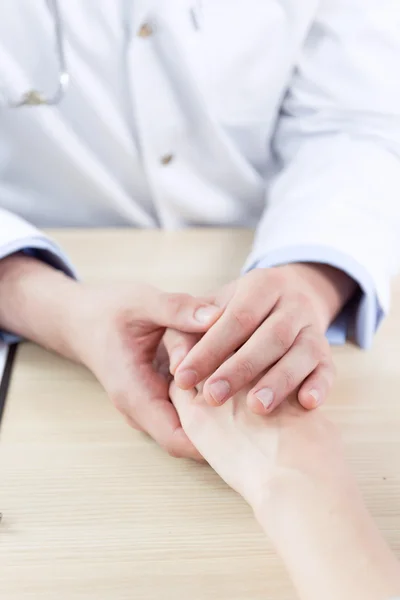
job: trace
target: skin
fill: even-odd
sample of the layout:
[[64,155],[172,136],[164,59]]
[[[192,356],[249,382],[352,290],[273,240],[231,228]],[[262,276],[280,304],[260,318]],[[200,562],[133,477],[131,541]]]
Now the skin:
[[[30,257],[19,254],[0,260],[0,326],[40,345],[86,366],[97,378],[114,404],[131,426],[145,432],[173,456],[201,459],[182,429],[178,415],[169,398],[168,383],[169,356],[178,385],[189,387],[196,383],[182,380],[182,373],[189,368],[196,371],[196,380],[206,379],[205,396],[210,405],[218,404],[212,394],[212,384],[223,379],[229,382],[231,395],[247,384],[249,378],[259,375],[257,384],[248,395],[249,406],[256,413],[271,412],[295,387],[300,386],[299,397],[304,406],[311,408],[324,399],[332,382],[333,369],[324,332],[329,323],[354,291],[354,284],[346,275],[329,267],[304,265],[292,265],[275,269],[257,270],[233,282],[209,298],[194,298],[185,294],[168,294],[144,284],[125,286],[106,285],[92,286],[74,281],[56,270]],[[258,390],[267,387],[273,390],[273,403],[267,407],[257,399]]]
[[286,400],[268,417],[254,415],[246,404],[246,389],[237,394],[217,411],[209,406],[202,392],[184,391],[172,384],[171,396],[187,435],[194,445],[218,474],[250,504],[258,521],[275,546],[283,561],[301,600],[362,600],[387,600],[400,596],[400,566],[380,534],[367,510],[343,455],[340,439],[336,430],[319,411],[306,411],[294,399]]
[[189,390],[205,379],[203,394],[209,405],[220,405],[246,386],[254,382],[246,398],[250,409],[259,414],[271,413],[289,394],[298,389],[298,398],[301,405],[308,409],[314,408],[325,400],[334,380],[334,369],[328,343],[325,336],[327,328],[355,291],[355,284],[347,275],[329,266],[296,264],[272,269],[257,269],[247,274],[210,297],[210,301],[225,309],[218,321],[198,342],[198,337],[183,335],[177,332],[168,332],[165,341],[171,360],[171,371],[178,386]]
[[116,407],[124,416],[130,425],[147,433],[163,448],[173,456],[201,459],[183,431],[177,414],[169,399],[168,381],[161,369],[162,356],[160,342],[166,327],[171,326],[187,332],[204,332],[220,314],[220,309],[204,301],[185,294],[168,294],[147,285],[123,286],[92,286],[79,283],[37,260],[21,255],[14,255],[0,262],[0,326],[59,354],[84,365],[95,375]]

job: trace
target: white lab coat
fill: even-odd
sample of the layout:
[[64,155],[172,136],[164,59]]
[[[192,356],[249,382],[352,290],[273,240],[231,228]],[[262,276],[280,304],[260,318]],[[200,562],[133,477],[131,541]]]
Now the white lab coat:
[[[60,106],[0,110],[0,246],[0,257],[22,247],[46,247],[46,238],[35,227],[62,226],[122,226],[174,228],[188,226],[257,226],[256,242],[246,267],[300,260],[324,260],[348,271],[384,312],[389,306],[389,282],[400,261],[400,0],[282,0],[59,0],[71,84]],[[53,93],[58,76],[53,24],[46,0],[2,0],[0,8],[0,86],[3,94],[14,99],[33,87]],[[370,316],[370,328],[375,329],[377,316]]]

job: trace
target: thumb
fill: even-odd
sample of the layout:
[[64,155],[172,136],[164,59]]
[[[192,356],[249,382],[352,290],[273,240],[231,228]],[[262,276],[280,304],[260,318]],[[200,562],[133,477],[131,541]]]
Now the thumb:
[[134,392],[130,398],[129,410],[124,412],[131,419],[163,448],[170,456],[190,458],[202,462],[202,457],[195,448],[182,428],[179,417],[175,408],[169,399],[168,390],[169,385],[165,378],[154,372],[150,365],[143,365],[139,377],[135,380]]
[[169,370],[172,375],[174,375],[176,370],[181,362],[182,362],[189,352],[201,338],[202,334],[196,333],[184,333],[180,331],[171,329],[167,329],[163,338],[163,343],[169,359]]
[[151,297],[144,307],[147,315],[148,319],[160,326],[166,328],[176,329],[185,332],[202,332],[208,330],[209,327],[214,324],[221,314],[223,309],[203,299],[194,297],[189,294],[158,292],[151,295]]

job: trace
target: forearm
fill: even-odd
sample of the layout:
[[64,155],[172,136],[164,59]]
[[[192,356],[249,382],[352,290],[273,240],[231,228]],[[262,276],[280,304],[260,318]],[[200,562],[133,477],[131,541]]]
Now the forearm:
[[35,259],[20,254],[11,256],[0,261],[0,327],[4,330],[12,332],[71,359],[77,359],[72,343],[74,323],[73,313],[79,304],[80,288],[79,284],[59,271]]
[[[400,566],[383,539],[365,506],[355,483],[350,474],[344,469],[341,476],[332,483],[300,473],[285,475],[280,483],[278,495],[269,498],[257,511],[259,520],[273,541],[287,568],[301,600],[379,600],[388,600],[400,595]],[[273,523],[269,520],[272,513],[274,517]],[[275,504],[271,512],[271,500]]]

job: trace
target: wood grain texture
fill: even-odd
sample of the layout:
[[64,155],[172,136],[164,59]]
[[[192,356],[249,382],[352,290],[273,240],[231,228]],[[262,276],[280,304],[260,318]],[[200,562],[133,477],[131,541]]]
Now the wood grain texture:
[[[149,439],[127,427],[89,372],[27,343],[19,349],[0,438],[0,510],[4,516],[0,528],[0,598],[6,600],[196,600],[293,600],[295,596],[279,560],[242,500],[226,487],[209,468],[167,457]],[[334,350],[338,379],[326,410],[343,432],[347,451],[371,511],[395,551],[400,554],[400,285],[395,286],[393,311],[376,338],[373,350],[367,354],[350,345]],[[58,232],[54,234],[78,268],[80,275],[88,281],[147,281],[169,290],[203,293],[236,276],[252,241],[250,231],[198,231],[173,233],[121,231]]]

